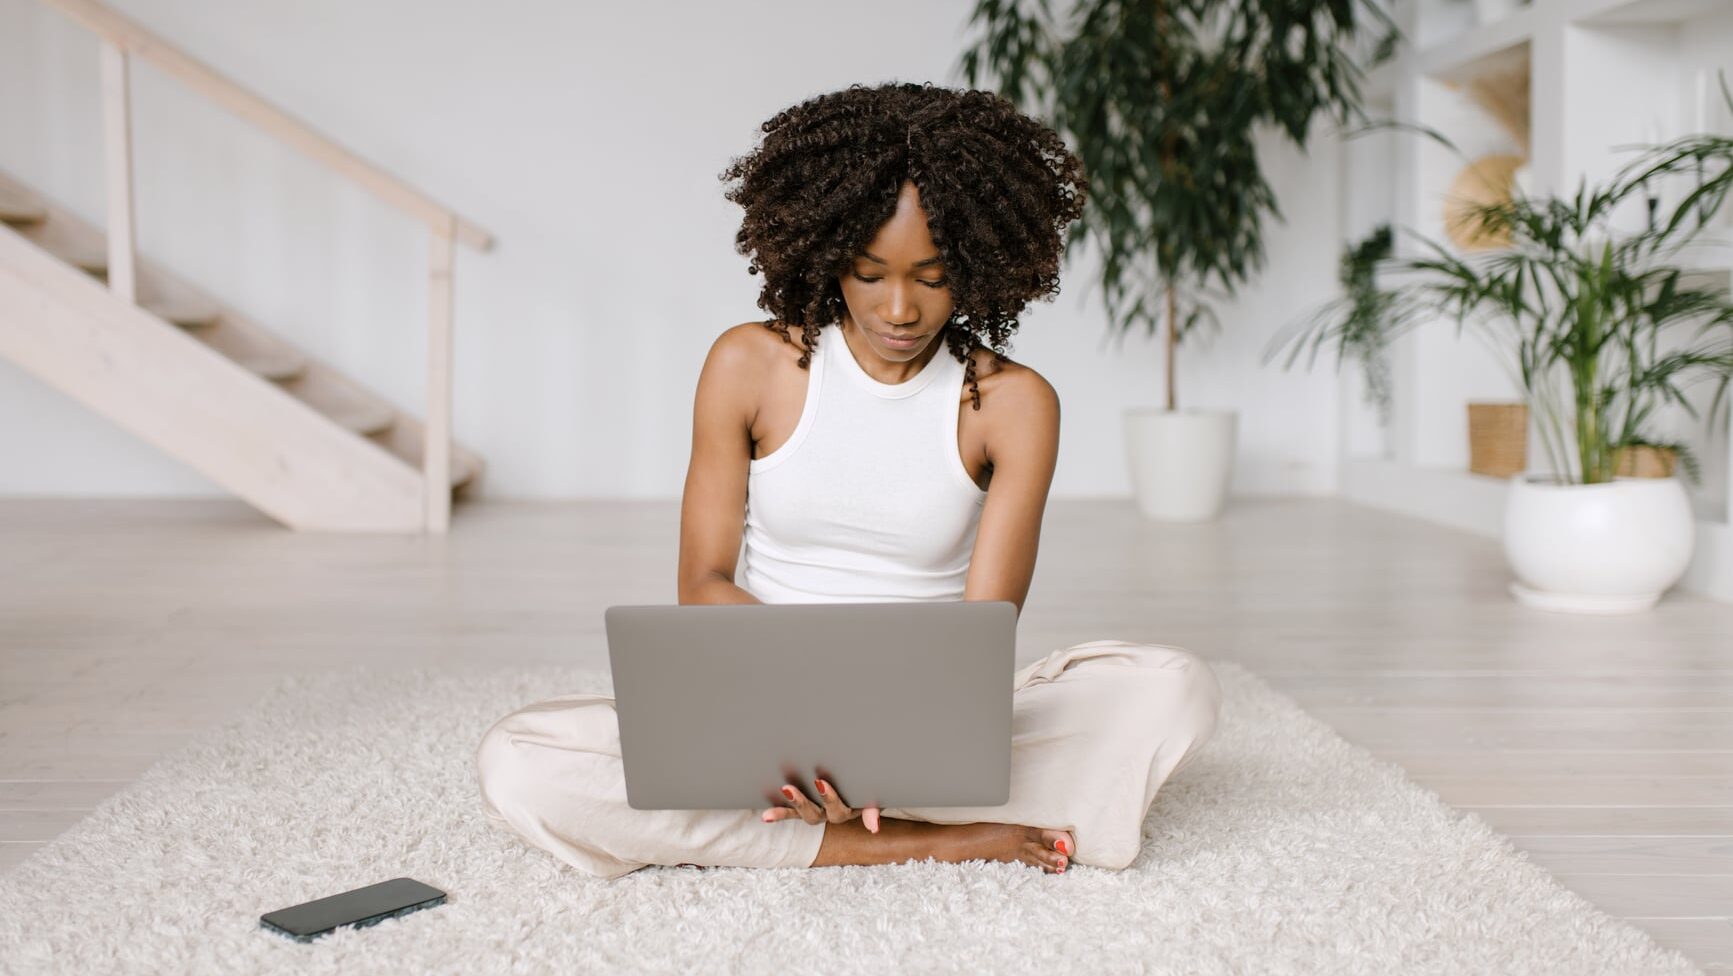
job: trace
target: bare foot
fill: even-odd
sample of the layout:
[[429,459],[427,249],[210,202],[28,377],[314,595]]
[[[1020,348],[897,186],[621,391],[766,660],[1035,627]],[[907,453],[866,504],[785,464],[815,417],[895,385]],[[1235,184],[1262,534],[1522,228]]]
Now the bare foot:
[[931,858],[948,863],[977,860],[1025,863],[1051,873],[1063,873],[1075,851],[1075,841],[1067,831],[994,823],[947,825],[882,818],[879,833],[869,833],[859,820],[827,824],[821,847],[813,866],[852,864],[886,864]]
[[995,823],[977,823],[944,827],[935,837],[932,856],[937,860],[952,863],[970,860],[986,860],[1024,863],[1061,873],[1069,863],[1068,852],[1075,851],[1069,832]]

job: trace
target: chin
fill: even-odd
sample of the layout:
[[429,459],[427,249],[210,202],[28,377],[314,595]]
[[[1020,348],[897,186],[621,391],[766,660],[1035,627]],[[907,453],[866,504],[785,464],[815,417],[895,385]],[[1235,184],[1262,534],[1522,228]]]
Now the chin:
[[880,345],[891,351],[917,351],[922,348],[933,338],[932,334],[927,334],[919,336],[913,346],[906,350],[898,349],[883,340],[882,336],[875,334],[875,337],[880,338]]

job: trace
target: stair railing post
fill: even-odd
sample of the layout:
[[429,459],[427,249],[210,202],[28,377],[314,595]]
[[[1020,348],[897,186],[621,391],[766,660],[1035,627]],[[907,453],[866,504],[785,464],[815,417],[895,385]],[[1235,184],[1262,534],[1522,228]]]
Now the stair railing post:
[[100,51],[104,130],[107,209],[107,281],[112,292],[129,303],[137,304],[134,219],[129,65],[127,51],[111,39],[103,38]]
[[457,231],[455,215],[447,214],[444,220],[434,226],[430,235],[427,403],[424,431],[423,464],[425,527],[427,532],[446,533],[449,525],[451,497],[450,462],[451,447],[454,241]]

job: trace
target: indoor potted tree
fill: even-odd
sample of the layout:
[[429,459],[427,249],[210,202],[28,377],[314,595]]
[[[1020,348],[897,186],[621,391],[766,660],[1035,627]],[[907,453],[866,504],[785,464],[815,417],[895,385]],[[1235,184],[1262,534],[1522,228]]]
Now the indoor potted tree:
[[[1631,451],[1656,446],[1648,430],[1657,408],[1670,402],[1697,416],[1683,389],[1693,381],[1717,381],[1708,416],[1712,429],[1733,375],[1733,303],[1722,289],[1693,286],[1686,256],[1733,186],[1733,138],[1695,134],[1651,149],[1599,186],[1580,185],[1573,198],[1523,196],[1475,209],[1475,218],[1511,239],[1505,250],[1464,256],[1418,234],[1427,256],[1390,262],[1407,281],[1389,290],[1386,339],[1439,316],[1486,330],[1504,350],[1533,414],[1551,474],[1513,476],[1504,521],[1504,546],[1517,579],[1511,590],[1526,605],[1599,614],[1650,608],[1688,567],[1696,530],[1684,486],[1665,465],[1665,477],[1621,476]],[[1648,185],[1691,174],[1700,181],[1674,208],[1636,231],[1615,227],[1615,214],[1626,201],[1645,202]],[[1342,344],[1347,319],[1327,311],[1278,336],[1278,345]]]
[[1391,18],[1371,0],[1214,0],[1078,0],[1065,26],[1054,23],[1048,0],[978,0],[970,23],[982,23],[981,38],[962,55],[961,68],[971,87],[991,72],[1003,96],[1053,125],[1081,157],[1091,182],[1091,203],[1069,231],[1069,244],[1091,237],[1102,258],[1101,281],[1111,326],[1122,336],[1138,324],[1165,332],[1166,407],[1126,411],[1125,433],[1132,479],[1140,510],[1149,518],[1188,521],[1212,519],[1222,508],[1231,471],[1237,424],[1235,411],[1178,410],[1176,348],[1201,325],[1220,327],[1209,303],[1227,298],[1264,263],[1262,218],[1282,215],[1258,161],[1254,136],[1269,125],[1304,148],[1314,116],[1327,112],[1343,122],[1362,120],[1358,79],[1393,53],[1399,33]]

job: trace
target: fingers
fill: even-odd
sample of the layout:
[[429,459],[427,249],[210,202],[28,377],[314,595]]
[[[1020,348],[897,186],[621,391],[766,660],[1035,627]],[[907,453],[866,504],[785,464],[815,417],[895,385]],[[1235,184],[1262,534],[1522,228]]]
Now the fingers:
[[864,826],[872,833],[878,833],[879,829],[880,808],[875,806],[864,808],[857,812],[848,806],[828,781],[821,777],[815,780],[815,786],[824,802],[826,814],[830,822],[838,823],[853,819],[857,815],[862,817]]
[[821,798],[816,804],[801,790],[791,785],[782,786],[781,793],[785,804],[770,808],[762,812],[761,819],[768,823],[797,817],[810,824],[826,822],[841,823],[862,815],[864,824],[872,834],[880,831],[880,809],[876,806],[857,811],[849,807],[831,783],[820,777],[814,780],[814,792]]
[[799,790],[785,784],[780,791],[786,805],[775,806],[761,812],[761,818],[764,822],[771,823],[788,819],[799,818],[808,823],[822,822],[826,817],[825,812],[807,798]]
[[808,824],[818,824],[824,822],[826,818],[824,811],[800,790],[790,785],[784,785],[781,789],[781,793],[792,809],[795,814]]
[[831,823],[841,823],[852,819],[858,814],[845,804],[831,784],[821,777],[814,780],[815,787],[821,799],[826,817]]

